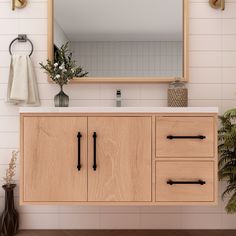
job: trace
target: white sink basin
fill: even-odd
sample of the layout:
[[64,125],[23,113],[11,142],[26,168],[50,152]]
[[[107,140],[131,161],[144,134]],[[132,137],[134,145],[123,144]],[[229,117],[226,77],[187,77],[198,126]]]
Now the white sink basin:
[[20,113],[218,113],[218,108],[216,107],[191,107],[181,108],[159,107],[63,107],[57,108],[59,107],[24,107],[20,108]]

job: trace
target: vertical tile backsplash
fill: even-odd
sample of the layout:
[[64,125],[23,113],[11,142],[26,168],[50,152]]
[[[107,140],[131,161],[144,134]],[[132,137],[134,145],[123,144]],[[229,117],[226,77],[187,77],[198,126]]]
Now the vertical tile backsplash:
[[78,65],[81,65],[85,70],[89,72],[89,76],[94,77],[111,77],[122,76],[131,77],[151,76],[176,77],[174,76],[182,77],[183,46],[183,42],[174,41],[168,42],[169,41],[146,42],[134,42],[72,42],[70,45],[75,59]]
[[[221,113],[230,108],[235,107],[236,101],[236,0],[226,0],[226,8],[225,12],[214,10],[208,6],[208,0],[190,0],[189,24],[190,30],[190,66],[189,70],[190,74],[189,91],[191,106],[219,106]],[[21,228],[30,229],[45,229],[66,228],[71,229],[90,228],[94,229],[101,228],[135,228],[140,229],[155,228],[160,229],[164,228],[177,229],[225,229],[236,228],[235,222],[236,217],[227,215],[224,211],[224,203],[219,199],[219,205],[210,207],[194,206],[163,207],[149,206],[132,207],[96,206],[22,206],[18,208],[21,213]],[[41,98],[43,106],[53,106],[53,95],[58,92],[58,87],[47,83],[47,78],[39,68],[39,63],[47,58],[47,0],[30,0],[28,8],[12,12],[10,6],[10,0],[1,0],[0,5],[0,180],[7,166],[12,150],[19,147],[19,130],[18,107],[11,106],[5,103],[10,58],[8,51],[8,46],[11,40],[16,37],[18,33],[25,33],[33,41],[35,48],[33,58],[37,74]],[[115,90],[121,87],[125,106],[165,106],[167,97],[167,84],[77,84],[67,86],[66,91],[70,94],[72,106],[115,106]],[[29,52],[28,44],[14,46],[15,51]],[[0,190],[0,211],[3,207],[3,191]],[[15,198],[18,203],[18,190]],[[222,183],[219,189],[223,189]]]

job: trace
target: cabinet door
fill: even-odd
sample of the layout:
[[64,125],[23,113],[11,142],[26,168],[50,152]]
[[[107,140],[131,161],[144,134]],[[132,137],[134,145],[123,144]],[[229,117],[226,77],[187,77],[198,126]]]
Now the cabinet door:
[[[151,117],[89,117],[88,122],[88,200],[96,202],[144,202],[151,201]],[[96,132],[96,155],[97,169],[93,170],[94,160],[94,132]]]
[[[87,118],[73,117],[24,117],[23,132],[23,171],[22,175],[23,181],[23,202],[60,202],[83,201],[87,201]],[[81,132],[81,170],[77,170],[78,158],[78,141],[77,136],[78,132]]]

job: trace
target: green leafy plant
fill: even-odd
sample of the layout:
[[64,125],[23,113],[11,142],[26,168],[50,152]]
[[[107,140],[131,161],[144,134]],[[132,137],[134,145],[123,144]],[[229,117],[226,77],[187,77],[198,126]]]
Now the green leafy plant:
[[226,206],[226,211],[231,214],[236,213],[236,109],[232,109],[227,111],[224,115],[220,117],[222,127],[219,129],[218,134],[219,144],[218,148],[220,160],[219,158],[219,179],[227,182],[227,186],[225,191],[223,192],[222,197],[224,200],[226,197],[230,197]]
[[63,85],[67,84],[76,77],[83,77],[87,76],[88,72],[85,72],[82,67],[76,65],[76,63],[72,58],[72,54],[69,50],[69,43],[67,42],[66,44],[61,46],[61,48],[56,51],[54,61],[49,60],[48,58],[47,63],[47,64],[40,63],[41,68],[45,70],[45,72],[52,80],[54,82],[62,87]]

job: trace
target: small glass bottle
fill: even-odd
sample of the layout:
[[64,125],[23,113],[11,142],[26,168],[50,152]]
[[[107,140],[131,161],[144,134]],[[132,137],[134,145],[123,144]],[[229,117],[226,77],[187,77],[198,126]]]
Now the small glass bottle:
[[176,78],[175,81],[170,84],[168,90],[168,107],[187,107],[188,105],[188,90],[185,85],[185,83],[181,81],[181,78]]

